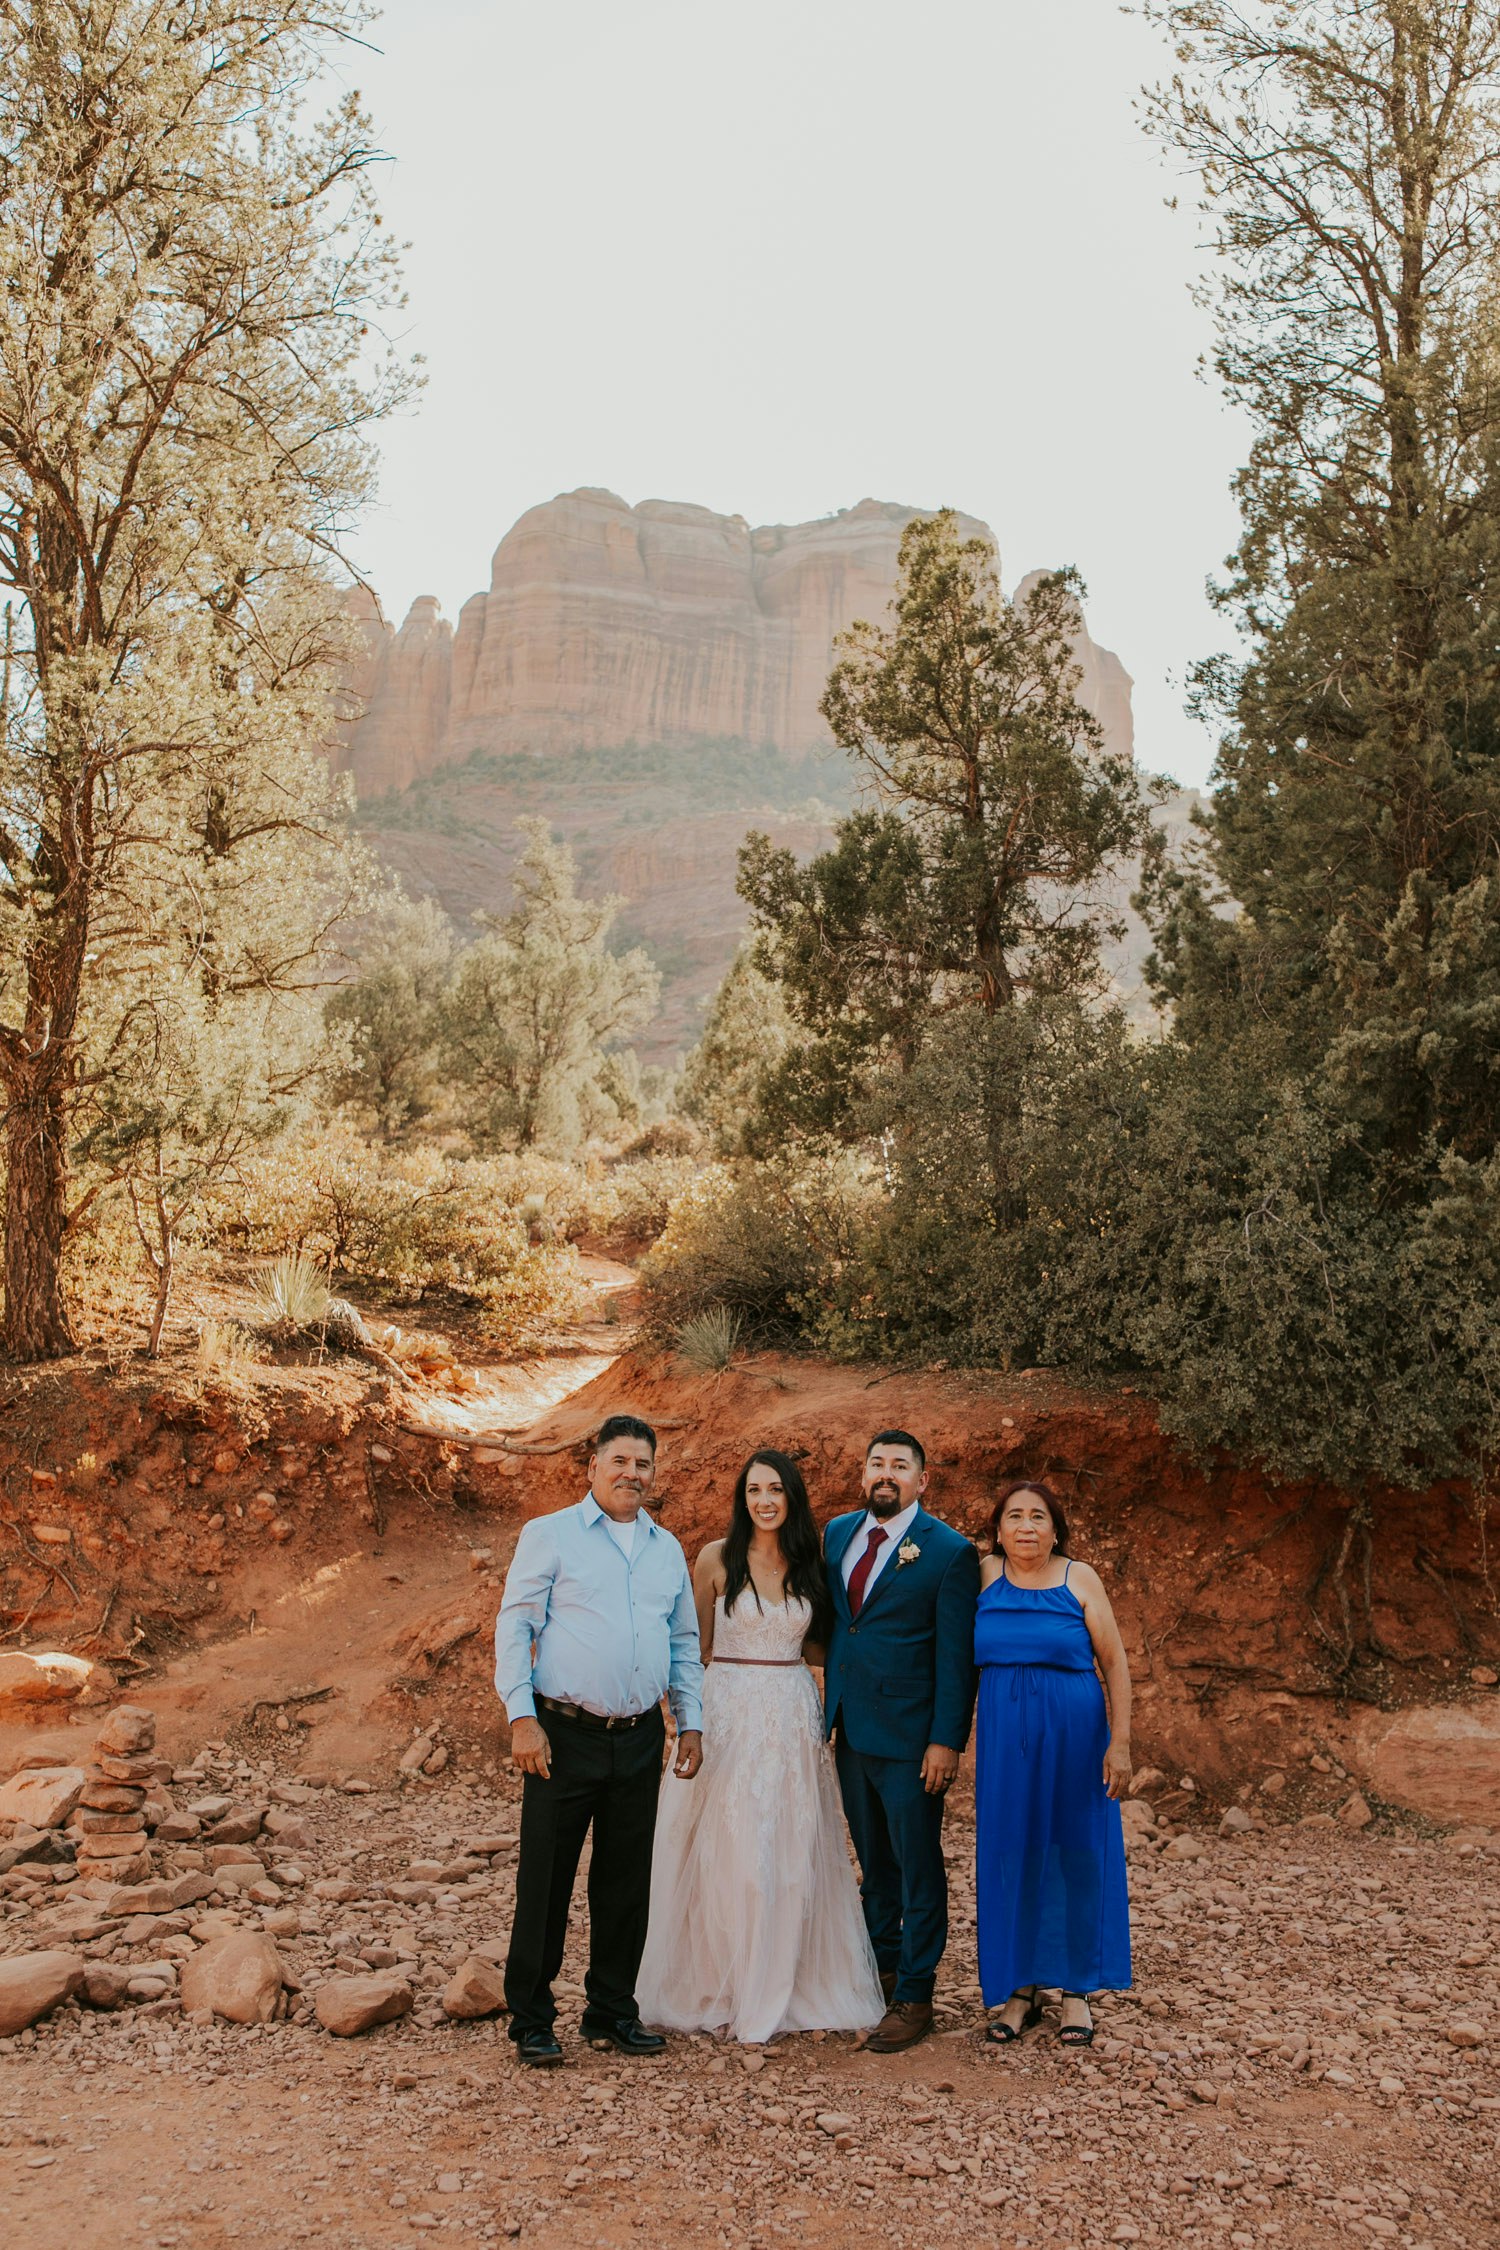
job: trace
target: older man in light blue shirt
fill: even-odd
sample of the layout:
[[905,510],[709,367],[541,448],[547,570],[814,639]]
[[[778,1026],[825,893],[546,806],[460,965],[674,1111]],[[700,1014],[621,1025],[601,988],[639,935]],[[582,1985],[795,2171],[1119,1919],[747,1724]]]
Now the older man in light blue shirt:
[[691,1582],[680,1544],[644,1511],[655,1477],[655,1433],[635,1417],[615,1416],[602,1426],[590,1466],[590,1491],[578,1505],[528,1523],[517,1541],[496,1626],[496,1685],[512,1725],[512,1755],[524,1778],[515,1911],[505,1977],[511,2036],[523,2063],[561,2063],[552,1986],[562,1961],[573,1884],[584,1837],[594,1829],[589,1881],[590,1951],[582,2031],[594,2043],[635,2055],[658,2051],[665,2043],[639,2024],[633,1989],[645,1940],[652,1848],[664,1734],[660,1702],[667,1695],[678,1730],[677,1773],[691,1779],[701,1764],[702,1661]]

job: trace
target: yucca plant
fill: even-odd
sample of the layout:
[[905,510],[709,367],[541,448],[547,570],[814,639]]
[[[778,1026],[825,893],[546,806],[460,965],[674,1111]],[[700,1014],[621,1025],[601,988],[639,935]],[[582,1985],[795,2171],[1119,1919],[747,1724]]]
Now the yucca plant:
[[317,1328],[326,1321],[332,1300],[323,1272],[313,1260],[298,1251],[275,1257],[256,1271],[251,1286],[265,1332],[288,1334]]
[[690,1365],[702,1372],[721,1372],[730,1365],[738,1345],[741,1328],[741,1314],[725,1306],[712,1306],[684,1320],[677,1332],[677,1349]]

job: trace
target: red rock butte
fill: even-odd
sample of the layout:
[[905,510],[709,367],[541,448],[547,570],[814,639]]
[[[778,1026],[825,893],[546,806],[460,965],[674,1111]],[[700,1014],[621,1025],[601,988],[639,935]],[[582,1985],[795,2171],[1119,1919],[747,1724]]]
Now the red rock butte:
[[[479,755],[732,740],[800,755],[828,740],[818,709],[836,635],[858,619],[881,620],[896,585],[900,533],[919,510],[871,499],[814,522],[759,527],[690,503],[648,500],[634,506],[604,489],[582,488],[525,512],[495,549],[489,590],[465,602],[455,631],[430,595],[418,598],[398,632],[368,594],[356,599],[370,654],[350,686],[356,712],[334,752],[365,800],[392,792]],[[1079,633],[1082,698],[1099,716],[1113,747],[1131,744],[1130,680],[1118,658]],[[995,543],[987,525],[960,515],[961,530]]]

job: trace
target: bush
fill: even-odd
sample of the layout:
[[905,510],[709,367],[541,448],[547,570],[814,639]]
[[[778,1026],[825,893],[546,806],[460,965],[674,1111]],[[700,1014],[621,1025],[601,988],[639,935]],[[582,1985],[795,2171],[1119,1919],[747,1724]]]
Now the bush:
[[747,1333],[769,1338],[805,1332],[816,1322],[821,1304],[856,1244],[859,1219],[871,1191],[857,1160],[841,1153],[763,1163],[717,1164],[698,1174],[674,1202],[664,1231],[641,1267],[648,1333],[665,1342],[675,1338],[689,1319],[717,1305],[741,1316]]
[[419,1302],[430,1290],[442,1288],[485,1307],[485,1327],[495,1341],[514,1347],[534,1340],[571,1314],[579,1296],[576,1261],[568,1251],[536,1245],[521,1211],[530,1187],[526,1168],[516,1161],[460,1159],[428,1149],[405,1152],[379,1150],[348,1132],[335,1130],[314,1141],[289,1142],[243,1166],[238,1177],[216,1191],[209,1212],[219,1248],[276,1260],[295,1259],[376,1286],[406,1302]]

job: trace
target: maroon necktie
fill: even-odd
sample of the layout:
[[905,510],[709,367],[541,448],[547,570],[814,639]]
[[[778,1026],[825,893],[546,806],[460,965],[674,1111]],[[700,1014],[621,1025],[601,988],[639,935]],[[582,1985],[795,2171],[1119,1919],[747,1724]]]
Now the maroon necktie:
[[886,1531],[878,1525],[870,1530],[865,1551],[858,1560],[850,1576],[847,1589],[852,1617],[857,1618],[862,1610],[865,1591],[878,1550],[888,1537]]

